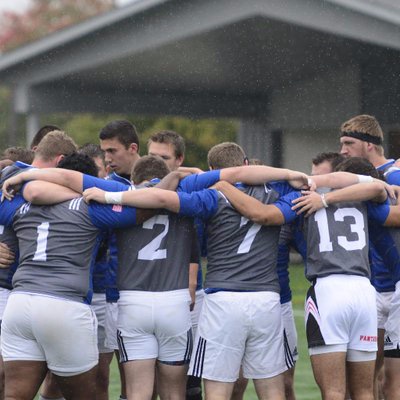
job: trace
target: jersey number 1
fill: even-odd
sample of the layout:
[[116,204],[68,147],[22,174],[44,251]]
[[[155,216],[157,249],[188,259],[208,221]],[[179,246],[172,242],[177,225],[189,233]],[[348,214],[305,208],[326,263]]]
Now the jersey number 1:
[[49,231],[49,222],[43,222],[38,226],[37,231],[38,235],[37,240],[37,244],[36,251],[33,258],[34,261],[45,261],[47,260],[47,256],[46,252],[47,248],[47,242]]

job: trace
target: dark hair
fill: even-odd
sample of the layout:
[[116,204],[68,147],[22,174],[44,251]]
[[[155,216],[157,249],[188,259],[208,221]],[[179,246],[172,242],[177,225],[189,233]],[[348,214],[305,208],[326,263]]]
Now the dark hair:
[[322,152],[318,154],[312,159],[312,164],[316,166],[317,166],[326,161],[327,161],[331,164],[332,170],[335,170],[338,164],[339,164],[346,159],[345,158],[342,154],[335,152]]
[[372,178],[382,179],[382,177],[373,164],[368,161],[367,159],[359,157],[350,157],[341,162],[335,169],[335,171],[344,171],[353,173],[361,175],[366,175],[374,177]]
[[131,176],[131,180],[134,184],[138,185],[144,181],[149,181],[152,179],[157,178],[161,179],[165,177],[170,171],[166,163],[161,157],[157,156],[143,156],[136,162],[133,168]]
[[261,160],[257,158],[250,158],[249,161],[249,165],[265,165],[262,160]]
[[23,162],[27,164],[31,164],[33,160],[34,156],[34,152],[32,150],[21,147],[10,147],[6,149],[5,149],[1,158],[0,159],[8,159],[14,161],[19,161]]
[[183,137],[176,132],[167,130],[163,130],[151,135],[147,143],[147,148],[153,142],[160,143],[164,143],[173,145],[174,149],[175,158],[180,158],[178,157],[184,156],[185,148],[185,143]]
[[97,177],[98,173],[98,169],[93,159],[87,155],[78,153],[73,153],[73,154],[66,156],[58,163],[57,167],[76,171],[81,172],[85,174]]
[[54,125],[43,125],[37,132],[34,136],[32,140],[30,145],[30,149],[32,149],[38,146],[41,141],[49,132],[56,131],[60,131],[62,130],[58,127]]
[[104,156],[104,152],[98,144],[88,143],[87,143],[83,145],[78,149],[78,153],[87,155],[92,158],[97,158],[95,157],[101,158],[104,162],[105,157]]
[[131,143],[137,144],[139,150],[139,140],[137,132],[135,126],[126,120],[115,120],[112,121],[102,128],[99,134],[99,139],[104,140],[117,138],[127,149]]

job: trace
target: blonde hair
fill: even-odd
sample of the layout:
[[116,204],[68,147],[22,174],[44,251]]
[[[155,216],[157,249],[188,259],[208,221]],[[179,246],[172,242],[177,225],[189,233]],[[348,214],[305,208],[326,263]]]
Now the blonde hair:
[[45,161],[49,161],[60,155],[67,156],[76,152],[78,147],[72,138],[62,131],[52,131],[47,134],[41,141],[38,146],[34,155],[39,157]]
[[241,146],[233,142],[224,142],[214,146],[209,150],[207,158],[209,166],[214,169],[220,169],[229,167],[242,166],[244,165],[246,158],[245,153]]
[[[384,138],[382,129],[379,123],[375,117],[370,115],[363,114],[354,117],[345,122],[341,126],[341,135],[352,132],[357,132],[380,138],[382,143]],[[382,145],[374,144],[377,151],[380,155],[383,155],[383,149]]]

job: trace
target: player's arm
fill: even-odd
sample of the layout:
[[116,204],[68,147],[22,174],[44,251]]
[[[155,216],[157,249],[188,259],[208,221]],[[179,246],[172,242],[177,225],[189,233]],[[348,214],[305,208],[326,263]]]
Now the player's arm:
[[264,204],[258,200],[242,192],[227,182],[219,181],[214,187],[225,195],[235,209],[242,215],[256,223],[263,225],[281,225],[285,222],[285,218],[282,212],[275,206],[271,204]]
[[288,169],[277,168],[266,166],[248,166],[227,168],[220,170],[220,179],[231,183],[240,182],[250,185],[258,185],[273,181],[287,180],[294,188],[308,188],[310,182],[308,175],[301,172]]
[[196,293],[197,283],[199,264],[197,263],[190,263],[189,266],[189,291],[191,299],[190,310],[192,311],[195,305]]
[[94,201],[105,204],[120,204],[140,208],[162,208],[185,216],[196,217],[207,219],[216,213],[218,206],[217,191],[207,189],[202,191],[190,193],[181,192],[177,193],[172,191],[155,188],[149,188],[132,191],[116,192],[105,192],[97,188],[91,188],[84,191],[83,196],[86,202]]
[[371,183],[379,180],[371,177],[371,176],[353,174],[348,172],[341,171],[322,175],[315,175],[311,177],[317,187],[327,187],[335,189],[342,188],[352,185],[360,183]]
[[38,169],[30,168],[20,173],[13,176],[5,181],[2,188],[4,196],[9,199],[12,198],[13,192],[12,194],[13,188],[18,186],[28,181],[35,180],[40,180],[61,185],[62,186],[67,187],[76,192],[82,193],[83,187],[83,174],[79,172],[71,170],[67,170],[60,168],[52,168]]
[[160,182],[155,185],[155,187],[162,189],[175,191],[176,190],[178,186],[180,181],[187,176],[190,175],[189,173],[180,171],[176,171],[171,172],[163,178]]
[[93,201],[105,204],[117,204],[126,205],[139,208],[149,208],[154,209],[163,208],[174,212],[178,212],[180,207],[179,199],[176,192],[157,188],[146,188],[132,191],[116,192],[106,192],[98,188],[90,188],[83,191],[83,196],[86,202]]
[[37,205],[48,205],[55,204],[70,200],[78,197],[82,195],[80,194],[64,186],[63,186],[49,182],[41,181],[29,181],[24,187],[22,193],[25,200]]
[[378,181],[368,183],[360,183],[347,187],[329,192],[324,194],[320,194],[312,191],[303,191],[304,196],[298,198],[293,200],[294,207],[291,208],[299,214],[304,213],[306,217],[322,208],[327,207],[332,204],[345,201],[366,201],[370,200],[375,202],[382,203],[387,199],[387,194],[384,182]]
[[15,255],[5,243],[0,243],[0,268],[5,268],[11,265],[15,260]]

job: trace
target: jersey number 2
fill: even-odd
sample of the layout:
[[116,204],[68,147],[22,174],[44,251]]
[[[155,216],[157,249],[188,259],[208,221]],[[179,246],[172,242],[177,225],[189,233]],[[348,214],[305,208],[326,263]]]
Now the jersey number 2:
[[167,249],[160,249],[160,246],[163,239],[167,234],[169,229],[169,220],[167,215],[157,215],[144,222],[142,226],[145,229],[153,229],[156,224],[160,225],[164,225],[164,230],[138,252],[138,259],[143,260],[152,260],[163,259],[167,258]]

